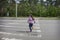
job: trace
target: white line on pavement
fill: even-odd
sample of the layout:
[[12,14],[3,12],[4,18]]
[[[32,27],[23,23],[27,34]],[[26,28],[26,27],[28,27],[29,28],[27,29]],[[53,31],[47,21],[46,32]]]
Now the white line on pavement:
[[25,34],[21,33],[17,34],[18,33],[12,33],[4,32],[0,32],[0,34],[9,35],[13,35],[14,36],[15,35],[25,37],[39,37],[37,38],[43,37],[39,34],[36,36]]
[[12,39],[3,37],[2,40],[23,40],[21,39],[11,38]]

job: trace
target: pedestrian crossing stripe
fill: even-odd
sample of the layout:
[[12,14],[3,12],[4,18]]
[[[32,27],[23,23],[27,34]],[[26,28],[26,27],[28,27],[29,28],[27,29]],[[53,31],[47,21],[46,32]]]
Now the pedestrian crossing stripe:
[[12,33],[4,32],[0,32],[0,34],[9,35],[17,36],[15,35],[19,36],[26,37],[38,37],[39,38],[43,36],[39,34],[37,36],[29,35],[30,33],[27,35],[28,34],[18,33]]
[[[19,24],[23,25],[22,23],[24,23],[24,22],[17,23],[15,22],[10,22],[12,23],[8,22],[9,23],[4,22],[0,24],[5,25],[21,25]],[[35,23],[34,26],[41,26],[37,23]],[[29,24],[25,22],[25,23],[24,25],[28,25],[26,26],[30,25]]]
[[39,29],[37,30],[33,30],[31,31],[36,32],[40,33],[42,31]]
[[10,38],[9,38],[4,37],[0,39],[5,40],[24,40],[22,39]]

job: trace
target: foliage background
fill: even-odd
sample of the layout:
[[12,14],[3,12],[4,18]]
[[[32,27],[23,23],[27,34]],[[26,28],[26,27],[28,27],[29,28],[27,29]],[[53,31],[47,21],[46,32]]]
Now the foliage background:
[[[29,14],[32,14],[33,16],[35,16],[35,17],[57,17],[60,16],[60,7],[51,5],[46,6],[42,4],[37,3],[33,0],[33,2],[32,3],[30,3],[26,1],[25,2],[22,2],[18,4],[18,8],[17,8],[18,9],[18,14],[17,15],[18,17],[27,17]],[[9,12],[9,15],[10,17],[15,17],[16,16],[16,3],[13,1],[13,3],[9,3],[7,2],[8,0],[5,0],[5,1],[3,0],[3,1],[1,1],[1,3],[0,3],[0,16],[7,16],[7,12]],[[1,5],[4,5],[4,6],[1,6]],[[3,9],[3,11],[1,11]],[[3,3],[5,3],[3,4]],[[3,2],[4,1],[4,2]]]

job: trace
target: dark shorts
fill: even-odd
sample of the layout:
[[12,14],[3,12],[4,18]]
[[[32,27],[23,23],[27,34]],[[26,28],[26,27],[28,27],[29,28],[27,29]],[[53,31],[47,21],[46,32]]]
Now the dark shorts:
[[29,23],[29,27],[32,27],[33,25],[33,23]]

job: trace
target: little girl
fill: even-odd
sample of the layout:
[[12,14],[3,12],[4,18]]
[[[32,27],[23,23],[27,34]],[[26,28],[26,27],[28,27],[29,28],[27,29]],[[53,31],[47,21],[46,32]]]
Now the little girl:
[[34,23],[35,23],[35,20],[32,15],[29,15],[28,21],[29,25],[30,32],[32,32],[32,28]]

